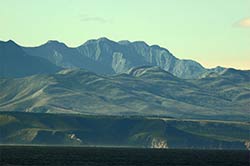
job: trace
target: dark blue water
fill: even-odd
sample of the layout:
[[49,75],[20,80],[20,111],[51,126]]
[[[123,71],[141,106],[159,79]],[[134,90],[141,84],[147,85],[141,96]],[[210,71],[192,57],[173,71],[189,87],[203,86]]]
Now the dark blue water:
[[144,149],[122,148],[97,148],[75,147],[56,147],[34,146],[0,146],[0,166],[15,165],[51,165],[56,166],[67,165],[78,166],[76,165],[89,166],[169,166],[238,166],[250,166],[250,156],[249,151],[231,150],[174,150],[152,149]]

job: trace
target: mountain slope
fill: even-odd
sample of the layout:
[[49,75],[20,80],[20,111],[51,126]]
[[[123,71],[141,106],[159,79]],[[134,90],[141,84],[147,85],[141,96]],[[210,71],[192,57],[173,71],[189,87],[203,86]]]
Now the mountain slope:
[[113,73],[113,70],[108,67],[89,58],[79,53],[79,52],[77,48],[71,48],[67,47],[64,43],[61,43],[57,41],[48,41],[48,42],[41,46],[32,48],[33,47],[23,48],[24,51],[33,56],[40,57],[44,58],[55,64],[64,68],[78,68],[87,69],[87,70],[102,74]]
[[181,60],[175,57],[166,49],[160,47],[156,45],[150,46],[143,42],[138,41],[134,42],[125,41],[117,42],[112,41],[106,38],[101,38],[96,40],[90,40],[78,47],[74,48],[68,48],[65,44],[55,41],[51,41],[45,44],[38,47],[23,47],[24,51],[33,56],[37,56],[46,58],[53,63],[62,67],[71,68],[83,68],[99,74],[107,74],[122,73],[126,72],[130,69],[136,67],[148,65],[153,66],[158,66],[167,71],[178,77],[183,78],[197,78],[208,71],[209,71],[196,62],[191,60]]
[[[186,80],[178,78],[158,67],[141,67],[133,69],[127,74],[123,74],[111,76],[105,76],[99,75],[83,70],[63,70],[56,74],[48,75],[39,75],[18,79],[0,79],[0,86],[2,90],[0,93],[0,111],[8,111],[60,113],[75,113],[111,115],[140,115],[144,116],[151,115],[157,115],[174,117],[179,118],[220,119],[243,120],[249,120],[249,98],[247,97],[250,91],[250,86],[249,81],[231,84],[224,84],[227,86],[219,86],[221,75],[210,80],[210,78],[205,78],[193,80]],[[213,88],[213,85],[218,85],[217,89]]]
[[22,48],[12,41],[4,42],[0,42],[0,77],[21,77],[36,74],[54,73],[60,70],[61,68],[56,66],[47,60],[42,58],[31,56],[30,56],[22,50]]
[[214,93],[217,93],[221,98],[225,98],[229,100],[230,102],[234,102],[236,101],[239,103],[243,104],[247,107],[250,107],[250,101],[249,103],[250,95],[250,88],[249,84],[250,80],[250,71],[248,70],[237,70],[229,68],[222,71],[218,73],[213,73],[209,74],[205,77],[197,80],[191,81],[192,82],[196,85],[208,90]]

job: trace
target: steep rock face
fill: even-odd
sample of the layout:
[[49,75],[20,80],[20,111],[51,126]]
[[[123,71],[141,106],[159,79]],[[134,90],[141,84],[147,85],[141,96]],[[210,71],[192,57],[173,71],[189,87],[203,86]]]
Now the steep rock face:
[[102,38],[95,40],[90,40],[78,47],[74,48],[68,48],[65,44],[54,41],[50,41],[45,44],[41,46],[32,48],[32,47],[27,48],[23,47],[24,51],[31,55],[43,57],[47,59],[53,63],[62,67],[71,68],[83,68],[97,73],[106,74],[122,73],[127,72],[130,68],[148,65],[149,66],[158,66],[163,69],[181,78],[196,78],[208,71],[198,63],[194,61],[190,60],[181,60],[173,56],[167,49],[160,47],[156,45],[149,46],[144,42],[140,41],[134,42],[125,41],[115,42],[110,40],[106,38]]
[[54,73],[60,70],[61,68],[53,64],[47,60],[43,58],[31,56],[24,52],[22,48],[12,41],[8,41],[6,42],[0,42],[0,77],[22,77],[31,75],[36,74],[43,74]]
[[63,43],[61,43],[57,41],[49,41],[46,43],[38,47],[23,47],[23,50],[28,54],[33,55],[31,56],[36,56],[44,58],[48,60],[52,63],[62,67],[65,68],[71,68],[69,69],[76,68],[81,68],[89,70],[98,73],[103,74],[110,73],[114,73],[113,70],[102,64],[97,62],[86,56],[81,53],[78,48],[72,48],[68,47]]

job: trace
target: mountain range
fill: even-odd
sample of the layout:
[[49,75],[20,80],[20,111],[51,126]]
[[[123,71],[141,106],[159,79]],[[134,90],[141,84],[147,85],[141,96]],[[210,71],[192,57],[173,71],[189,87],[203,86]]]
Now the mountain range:
[[0,143],[7,144],[43,144],[113,146],[130,146],[156,148],[183,148],[250,149],[249,125],[250,119],[250,70],[238,70],[231,68],[218,67],[211,69],[207,69],[195,61],[178,59],[166,49],[156,45],[149,46],[145,42],[139,41],[135,42],[125,41],[114,42],[106,38],[101,38],[96,40],[90,40],[78,47],[71,48],[58,41],[50,41],[38,47],[23,47],[12,41],[0,42]]
[[[6,69],[0,69],[0,76],[13,76],[13,77],[20,76],[19,72],[24,70],[24,75],[28,76],[34,73],[40,73],[40,70],[32,70],[32,73],[26,72],[26,63],[33,64],[38,68],[40,66],[44,66],[43,72],[49,72],[54,71],[59,68],[81,68],[100,74],[119,74],[128,72],[131,68],[143,66],[158,66],[164,70],[167,71],[180,78],[190,79],[197,78],[207,73],[221,71],[225,68],[219,67],[212,69],[207,69],[195,61],[189,60],[182,60],[177,58],[166,49],[156,45],[149,46],[149,45],[142,41],[131,42],[129,41],[123,41],[115,42],[105,38],[101,38],[96,40],[90,40],[78,47],[71,48],[60,42],[56,41],[50,41],[38,47],[23,47],[18,45],[12,41],[2,42],[0,44],[1,57],[4,58],[0,63],[5,63],[5,59],[10,58],[12,56],[16,56],[12,63],[7,66],[14,66],[12,70],[8,70],[8,74],[6,75]],[[39,62],[43,64],[35,64],[23,59],[22,55],[24,54],[34,57],[39,61],[43,61],[48,60],[45,62]],[[54,66],[53,70],[48,70],[52,67],[47,61],[55,65]],[[16,65],[16,61],[20,58],[20,64]],[[21,70],[16,69],[17,66],[25,69]],[[12,50],[16,50],[16,52],[9,52]],[[17,74],[14,74],[16,70]]]

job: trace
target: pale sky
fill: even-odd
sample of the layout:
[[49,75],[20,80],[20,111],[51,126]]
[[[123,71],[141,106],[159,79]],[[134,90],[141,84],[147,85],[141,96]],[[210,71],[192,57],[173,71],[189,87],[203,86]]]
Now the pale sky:
[[157,44],[168,49],[177,57],[183,59],[192,59],[197,61],[206,67],[213,67],[217,66],[232,67],[240,69],[250,69],[250,0],[0,0],[0,39],[5,41],[10,39],[15,41],[22,46],[37,46],[42,44],[49,40],[58,40],[72,47],[79,46],[89,39],[94,39],[102,37],[106,37],[114,41],[125,40],[135,41],[139,40],[144,41],[151,45]]

